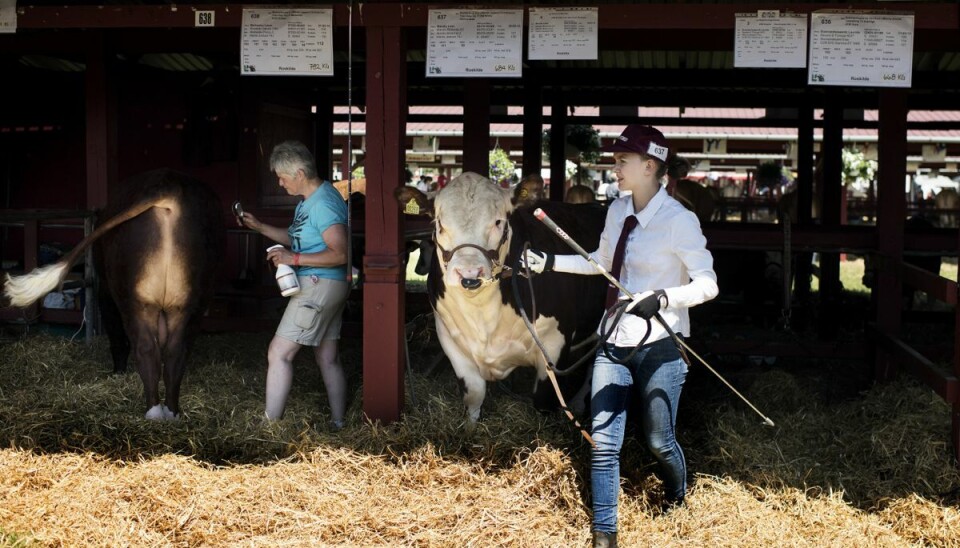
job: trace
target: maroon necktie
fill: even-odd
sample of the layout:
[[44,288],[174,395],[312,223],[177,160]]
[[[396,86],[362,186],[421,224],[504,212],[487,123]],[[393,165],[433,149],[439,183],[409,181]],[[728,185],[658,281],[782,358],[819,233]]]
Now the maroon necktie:
[[[626,218],[618,241],[616,246],[611,268],[609,272],[619,280],[624,258],[626,245],[629,235],[638,224],[638,220],[635,215],[631,215]],[[619,293],[619,289],[611,283],[608,288],[606,302],[606,308],[609,308],[616,303]]]

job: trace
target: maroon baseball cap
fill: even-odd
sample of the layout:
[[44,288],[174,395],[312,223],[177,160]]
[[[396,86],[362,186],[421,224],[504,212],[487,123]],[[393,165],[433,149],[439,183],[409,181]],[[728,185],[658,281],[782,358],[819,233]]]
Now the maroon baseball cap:
[[650,126],[638,124],[630,124],[623,131],[610,145],[601,148],[603,152],[611,152],[642,153],[666,162],[668,156],[669,146],[665,137],[659,130]]

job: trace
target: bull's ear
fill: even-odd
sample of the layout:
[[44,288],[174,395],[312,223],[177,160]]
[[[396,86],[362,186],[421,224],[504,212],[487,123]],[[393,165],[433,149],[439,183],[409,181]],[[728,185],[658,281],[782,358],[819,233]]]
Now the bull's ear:
[[433,203],[424,193],[410,186],[402,186],[395,189],[394,193],[401,211],[407,214],[433,216]]

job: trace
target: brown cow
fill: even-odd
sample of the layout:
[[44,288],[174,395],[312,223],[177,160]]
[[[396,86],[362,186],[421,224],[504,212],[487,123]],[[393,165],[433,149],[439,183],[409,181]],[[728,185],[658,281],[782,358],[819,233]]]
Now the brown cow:
[[[365,195],[366,191],[366,178],[359,178],[350,181],[349,193]],[[346,202],[348,198],[348,181],[346,179],[332,183],[335,189],[336,188]]]
[[521,208],[531,206],[537,202],[546,198],[545,193],[545,181],[539,174],[535,173],[524,176],[514,189],[514,193],[512,201],[515,207]]
[[696,214],[701,224],[712,220],[719,201],[717,191],[711,187],[707,187],[689,179],[682,179],[677,181],[674,193],[674,197],[688,209]]
[[[7,277],[4,294],[13,306],[28,306],[58,286],[70,268],[95,241],[95,260],[101,281],[100,294],[104,324],[110,339],[115,372],[124,372],[132,341],[138,371],[143,382],[147,406],[146,419],[167,420],[178,418],[180,385],[185,371],[187,349],[212,295],[217,263],[222,258],[224,231],[221,206],[217,195],[205,184],[186,175],[168,170],[157,170],[134,177],[122,184],[121,190],[102,213],[104,223],[59,262],[18,277]],[[166,392],[164,405],[160,403],[159,385],[162,370]]]

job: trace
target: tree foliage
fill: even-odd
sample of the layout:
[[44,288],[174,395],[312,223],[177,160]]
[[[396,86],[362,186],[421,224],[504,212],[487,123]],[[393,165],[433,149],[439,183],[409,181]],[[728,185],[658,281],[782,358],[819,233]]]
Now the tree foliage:
[[[578,163],[582,162],[595,163],[599,161],[601,144],[598,131],[592,125],[573,124],[565,126],[565,140],[566,148],[576,157],[569,157]],[[552,129],[543,132],[542,141],[543,152],[549,154]]]
[[878,162],[874,160],[868,160],[862,150],[852,147],[845,147],[842,151],[843,173],[843,184],[846,186],[853,185],[859,187],[864,187],[869,185],[871,181],[875,180]]

